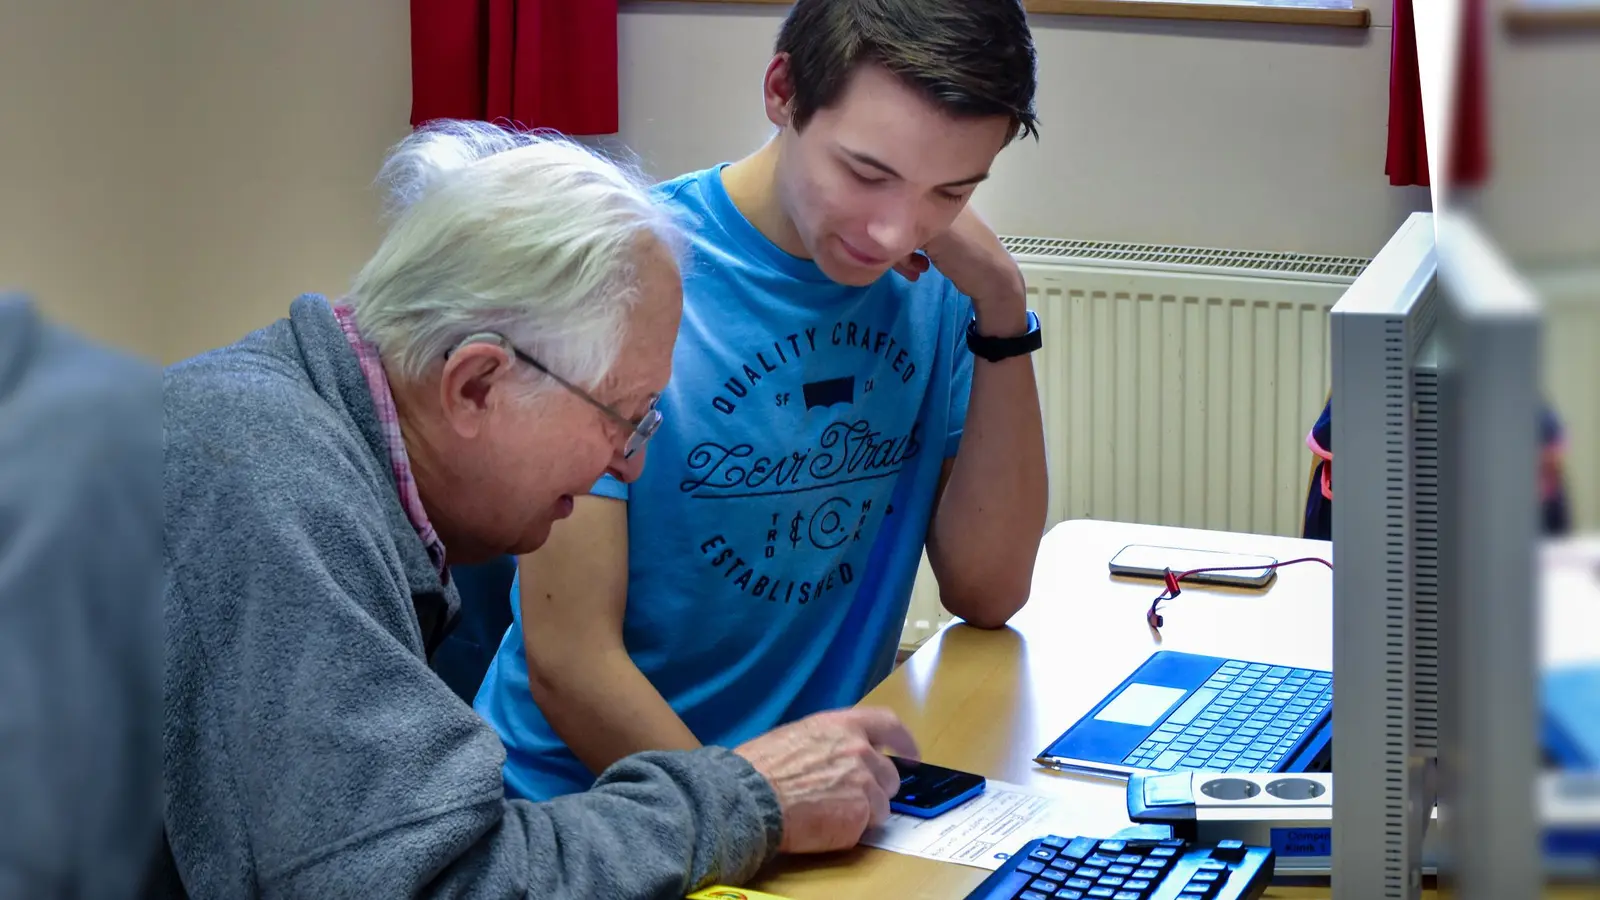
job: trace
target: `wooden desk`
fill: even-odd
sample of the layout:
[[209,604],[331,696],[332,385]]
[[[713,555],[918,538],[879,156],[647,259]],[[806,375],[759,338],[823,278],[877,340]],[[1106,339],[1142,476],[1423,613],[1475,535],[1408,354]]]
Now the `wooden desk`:
[[[1118,684],[1154,650],[1163,648],[1307,667],[1331,668],[1331,571],[1314,563],[1284,567],[1270,590],[1259,593],[1186,586],[1182,595],[1162,608],[1166,623],[1158,644],[1143,615],[1162,587],[1154,582],[1111,578],[1106,564],[1121,546],[1137,543],[1268,554],[1281,559],[1328,555],[1332,546],[1324,542],[1081,520],[1059,524],[1043,539],[1030,602],[1007,629],[987,632],[956,624],[934,636],[864,700],[864,704],[889,707],[903,717],[929,761],[1059,793],[1107,834],[1127,825],[1124,782],[1043,770],[1032,758]],[[785,861],[755,888],[798,900],[878,897],[911,900],[959,900],[988,875],[983,870],[868,849],[833,856]],[[1326,888],[1269,891],[1273,898],[1326,896]]]
[[[1138,543],[1269,554],[1280,559],[1316,556],[1331,560],[1331,545],[1325,542],[1081,520],[1057,525],[1043,540],[1030,603],[1005,630],[983,631],[957,624],[937,634],[863,701],[895,710],[915,734],[928,761],[1059,793],[1098,826],[1093,837],[1127,826],[1124,783],[1050,771],[1033,764],[1033,757],[1117,685],[1157,647],[1307,667],[1331,668],[1332,572],[1315,562],[1283,568],[1271,590],[1261,593],[1190,587],[1163,609],[1166,622],[1159,644],[1145,624],[1144,613],[1161,588],[1150,582],[1110,578],[1106,562],[1125,544]],[[908,900],[959,900],[987,876],[984,870],[862,848],[837,855],[786,859],[751,887],[798,900],[893,898]],[[1556,628],[1546,617],[1546,656],[1564,660],[1592,654],[1593,631]],[[1327,887],[1272,887],[1267,898],[1325,898]],[[1571,580],[1559,592],[1569,604],[1579,600],[1600,621],[1600,590],[1575,599]]]

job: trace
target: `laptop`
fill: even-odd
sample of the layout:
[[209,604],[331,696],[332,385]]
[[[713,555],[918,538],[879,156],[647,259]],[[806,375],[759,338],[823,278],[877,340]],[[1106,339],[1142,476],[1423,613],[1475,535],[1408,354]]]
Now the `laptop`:
[[1542,739],[1545,763],[1548,768],[1569,771],[1600,771],[1600,662],[1553,667],[1542,674],[1544,721]]
[[1332,672],[1172,651],[1157,651],[1035,759],[1045,766],[1121,776],[1137,772],[1206,771],[1287,772],[1326,771],[1331,767]]
[[[1288,773],[1332,771],[1332,672],[1171,651],[1157,651],[1035,759],[1049,767],[1121,776],[1144,772],[1215,771]],[[1544,715],[1542,739],[1546,767],[1571,771],[1600,771],[1600,662],[1550,669],[1542,678]]]

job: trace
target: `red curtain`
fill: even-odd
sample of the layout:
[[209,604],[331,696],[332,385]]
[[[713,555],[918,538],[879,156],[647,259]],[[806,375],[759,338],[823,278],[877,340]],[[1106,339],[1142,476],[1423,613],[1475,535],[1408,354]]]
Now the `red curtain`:
[[[1394,0],[1393,11],[1387,157],[1385,170],[1393,185],[1430,185],[1414,15],[1412,0]],[[1481,0],[1463,0],[1461,42],[1457,63],[1453,137],[1450,167],[1452,184],[1462,186],[1478,185],[1487,178],[1489,166],[1484,31],[1485,3]]]
[[1451,167],[1453,182],[1459,185],[1476,185],[1486,180],[1489,172],[1489,140],[1487,130],[1487,106],[1485,24],[1487,13],[1485,0],[1463,0],[1461,44],[1454,111],[1453,157]]
[[618,130],[617,0],[411,0],[413,106],[410,121],[414,127],[434,118],[506,120],[521,128],[549,128],[576,135],[611,134]]

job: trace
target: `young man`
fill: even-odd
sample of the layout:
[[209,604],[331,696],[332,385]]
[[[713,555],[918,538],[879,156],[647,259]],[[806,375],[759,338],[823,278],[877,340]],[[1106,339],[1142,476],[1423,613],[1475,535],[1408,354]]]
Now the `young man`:
[[1016,0],[799,0],[783,25],[763,82],[766,112],[778,133],[753,156],[660,185],[660,192],[693,223],[673,380],[659,402],[670,426],[658,436],[649,469],[632,486],[604,479],[552,536],[547,552],[522,559],[518,612],[475,703],[507,744],[506,788],[513,794],[540,799],[583,789],[611,762],[637,750],[735,742],[816,710],[854,704],[889,671],[925,544],[946,608],[974,625],[999,628],[1025,603],[1045,518],[1046,474],[1039,402],[1028,352],[1040,343],[1018,266],[966,203],[1006,143],[1034,130],[1035,57],[1022,4]]

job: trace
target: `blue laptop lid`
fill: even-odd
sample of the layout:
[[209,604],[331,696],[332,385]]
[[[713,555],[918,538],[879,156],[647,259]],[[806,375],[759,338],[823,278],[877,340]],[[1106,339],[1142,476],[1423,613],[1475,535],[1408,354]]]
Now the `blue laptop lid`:
[[1552,762],[1562,769],[1575,770],[1600,770],[1600,662],[1549,669],[1543,674],[1542,685],[1545,720],[1545,749]]

